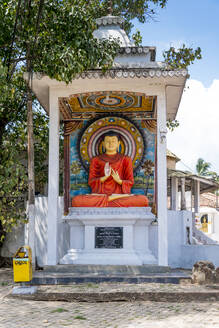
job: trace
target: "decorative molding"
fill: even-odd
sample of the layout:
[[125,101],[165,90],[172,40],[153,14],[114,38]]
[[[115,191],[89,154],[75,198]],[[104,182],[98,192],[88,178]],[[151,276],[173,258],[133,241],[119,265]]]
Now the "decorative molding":
[[[108,72],[104,72],[101,70],[97,70],[87,71],[80,74],[76,74],[72,79],[73,80],[82,79],[86,79],[86,78],[90,79],[107,78],[111,79],[118,78],[154,78],[154,77],[158,78],[177,77],[181,77],[179,76],[185,77],[188,75],[188,71],[186,69],[180,70],[168,70],[160,69],[152,68],[154,69],[148,68],[127,68],[125,69],[113,69],[106,71]],[[43,78],[45,75],[38,73],[34,74],[34,78],[39,80]]]
[[142,119],[141,124],[142,128],[145,128],[149,130],[150,132],[155,133],[156,133],[157,129],[157,120],[152,120]]
[[64,135],[67,136],[69,135],[74,131],[78,129],[81,129],[83,125],[83,121],[77,120],[79,121],[76,121],[72,120],[74,121],[69,121],[65,122],[64,129]]
[[100,96],[105,95],[109,95],[113,94],[118,95],[125,95],[140,96],[146,96],[146,94],[141,92],[125,91],[121,91],[113,90],[111,91],[98,91],[82,93],[71,94],[69,97],[69,98],[76,97],[80,97],[98,95]]
[[118,25],[123,26],[123,25],[125,21],[125,19],[121,17],[117,16],[107,15],[109,16],[104,16],[97,19],[96,18],[96,23],[98,26],[99,28],[99,26],[114,25]]
[[66,221],[73,219],[80,219],[80,218],[84,219],[88,217],[93,218],[100,219],[104,219],[109,217],[111,218],[116,217],[129,219],[130,218],[134,219],[138,218],[144,219],[149,217],[151,218],[155,218],[155,217],[151,212],[151,208],[149,207],[134,207],[124,208],[126,207],[120,208],[108,208],[86,207],[80,207],[76,208],[70,207],[68,216],[62,218]]
[[59,109],[62,115],[63,120],[67,120],[72,118],[71,111],[71,107],[69,106],[67,101],[63,101],[65,100],[63,98],[59,98]]
[[177,76],[177,77],[181,76],[186,77],[188,73],[187,70],[172,70],[150,69],[122,69],[120,70],[116,69],[112,69],[105,72],[105,73],[100,70],[96,70],[84,72],[81,74],[77,74],[74,79],[78,79],[83,78],[81,79],[89,78],[87,79],[96,78],[94,79],[101,78],[113,78],[111,79],[118,78],[142,78],[140,77],[147,78],[151,78],[155,77],[158,78],[163,77],[161,78],[172,77]]
[[[120,47],[119,51],[119,55],[126,56],[128,57],[133,55],[134,56],[138,55],[137,56],[141,55],[144,56],[150,53],[150,61],[154,62],[155,61],[156,53],[156,47],[142,46],[136,47],[138,46],[129,46],[127,47]],[[145,65],[147,65],[146,63]]]
[[[147,112],[147,117],[153,117],[154,110],[155,96],[148,96],[142,93],[131,92],[127,91],[99,91],[97,92],[91,92],[72,95],[67,98],[60,98],[60,103],[62,103],[62,107],[59,109],[63,111],[63,107],[67,107],[66,112],[73,116],[76,113],[82,113],[97,112],[106,114],[107,113],[118,112],[122,113],[127,112]],[[69,113],[69,109],[72,111]]]
[[161,143],[164,143],[166,141],[166,137],[167,133],[168,132],[166,127],[162,126],[160,126],[159,129],[159,131]]

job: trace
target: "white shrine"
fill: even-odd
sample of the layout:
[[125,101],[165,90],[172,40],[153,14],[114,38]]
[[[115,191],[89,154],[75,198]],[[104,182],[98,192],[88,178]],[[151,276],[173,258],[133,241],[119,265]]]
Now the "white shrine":
[[[37,261],[39,265],[74,264],[131,264],[135,265],[154,264],[165,266],[180,262],[181,251],[177,244],[186,245],[191,243],[190,233],[192,229],[191,217],[187,212],[177,211],[168,214],[167,207],[166,123],[166,121],[175,119],[187,77],[187,70],[171,70],[162,63],[156,61],[156,48],[145,46],[136,47],[129,39],[122,27],[124,21],[121,17],[108,16],[97,19],[98,28],[93,35],[98,39],[114,37],[119,39],[121,46],[120,50],[111,69],[104,73],[99,69],[89,71],[77,76],[67,85],[40,74],[34,74],[32,88],[40,103],[49,114],[49,164],[48,197],[36,198],[35,244]],[[69,182],[71,141],[73,144],[76,137],[70,137],[76,128],[83,130],[83,123],[106,117],[107,113],[111,118],[117,111],[118,107],[104,108],[104,101],[100,104],[100,99],[112,99],[116,102],[136,101],[136,105],[119,107],[118,114],[125,119],[127,116],[127,122],[137,119],[147,127],[153,125],[154,141],[154,174],[154,193],[151,197],[151,203],[155,203],[155,215],[151,211],[152,206],[145,208],[130,207],[124,208],[72,208],[69,193],[75,184]],[[65,122],[65,142],[68,146],[65,150],[65,188],[64,201],[59,192],[59,134],[60,120]],[[96,232],[98,228],[113,228],[115,235],[117,227],[123,229],[118,238],[122,239],[119,248],[103,247],[98,248],[96,239],[101,237]],[[127,139],[127,145],[135,137],[131,135],[128,139],[124,131],[124,145]],[[149,150],[149,142],[146,137],[145,156]],[[180,233],[176,223],[177,219],[180,224]],[[143,181],[150,181],[143,177]],[[130,126],[133,131],[136,127]],[[140,155],[142,149],[138,148]],[[123,129],[119,124],[118,129]]]

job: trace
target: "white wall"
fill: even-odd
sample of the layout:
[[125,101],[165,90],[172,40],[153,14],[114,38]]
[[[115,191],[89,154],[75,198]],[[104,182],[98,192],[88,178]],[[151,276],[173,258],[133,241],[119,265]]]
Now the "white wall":
[[219,212],[217,215],[215,212],[214,216],[213,229],[213,233],[215,233],[218,238],[216,239],[219,240]]
[[[192,242],[192,215],[190,211],[168,211],[168,265],[172,267],[182,267],[181,258],[181,251],[182,245],[188,244]],[[155,224],[149,227],[149,246],[153,254],[157,257],[157,248],[158,232],[158,228]],[[188,239],[188,237],[186,228],[188,227],[190,231],[190,235]]]
[[[215,266],[219,266],[219,245],[216,244],[212,245],[193,245],[188,243],[192,241],[192,219],[191,212],[187,211],[177,211],[179,212],[172,211],[168,211],[168,257],[168,263],[171,267],[192,268],[195,262],[203,260],[211,261]],[[189,227],[191,232],[190,235],[190,239],[188,242],[186,231],[186,227]]]
[[[190,211],[168,211],[168,265],[172,267],[191,268],[197,260],[207,260],[213,262],[215,266],[219,266],[219,245],[190,245],[192,237],[192,216]],[[35,202],[36,210],[36,219],[35,223],[36,233],[36,250],[37,262],[39,266],[43,266],[47,264],[47,221],[48,201],[48,197],[37,197]],[[12,257],[17,249],[19,247],[25,244],[24,237],[24,226],[20,226],[17,228],[13,229],[13,232],[8,234],[5,243],[1,250],[1,256],[8,257]],[[70,244],[69,229],[68,225],[62,222],[61,221],[63,210],[63,197],[59,197],[58,242],[58,259],[62,258],[69,248]],[[158,251],[158,224],[149,225],[149,248],[157,259]],[[186,227],[190,227],[190,237],[189,241],[186,231]],[[219,216],[215,221],[216,229],[219,229]]]
[[185,268],[192,268],[195,262],[202,260],[206,260],[212,262],[217,268],[219,265],[219,245],[182,245],[181,250],[181,259],[182,267]]
[[172,267],[183,267],[182,262],[181,255],[181,251],[182,245],[190,245],[192,242],[192,213],[189,211],[168,211],[168,265]]
[[158,258],[158,224],[153,224],[149,226],[149,248],[154,256],[157,258]]
[[58,248],[57,252],[58,256],[58,259],[61,259],[67,252],[67,251],[70,247],[70,232],[69,225],[66,223],[62,222],[62,218],[64,210],[64,199],[63,197],[59,197],[59,209],[58,218],[59,216],[58,223],[58,228],[57,226],[58,232]]
[[35,229],[36,233],[35,238],[36,256],[37,264],[40,266],[44,266],[42,265],[46,264],[47,258],[47,219],[46,221],[48,209],[48,198],[46,197],[36,197],[35,200]]
[[175,267],[179,267],[180,257],[180,252],[181,246],[183,242],[182,233],[182,218],[181,211],[168,211],[168,265]]
[[21,226],[21,224],[16,227],[14,227],[10,233],[7,233],[7,234],[2,247],[0,251],[2,252],[0,253],[2,257],[13,257],[15,253],[18,248],[25,244],[24,239],[24,225],[22,224]]
[[[35,212],[36,216],[35,220],[36,240],[36,251],[37,263],[39,266],[43,266],[47,264],[47,224],[48,202],[48,197],[37,197],[35,201]],[[62,215],[63,211],[63,197],[59,197],[58,212],[59,219],[58,222],[58,248],[57,250],[59,258],[63,257],[69,247],[69,229],[67,224],[61,222]]]

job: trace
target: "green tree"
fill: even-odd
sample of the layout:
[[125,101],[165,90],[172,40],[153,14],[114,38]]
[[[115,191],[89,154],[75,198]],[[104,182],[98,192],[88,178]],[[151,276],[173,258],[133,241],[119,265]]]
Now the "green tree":
[[175,131],[173,130],[179,126],[179,121],[175,119],[176,120],[172,120],[168,119],[166,124],[168,129],[172,132]]
[[209,170],[211,166],[212,165],[208,162],[204,161],[204,159],[200,158],[199,158],[196,165],[196,170],[197,174],[201,176],[205,176],[209,175]]
[[[23,73],[28,71],[30,85],[32,72],[41,72],[57,80],[69,83],[75,75],[89,69],[98,67],[104,70],[110,68],[119,46],[115,40],[107,40],[97,41],[92,34],[96,26],[94,18],[109,14],[109,1],[104,0],[0,0],[0,162],[1,188],[0,219],[7,231],[8,215],[13,218],[14,213],[18,213],[16,204],[11,204],[6,205],[5,198],[18,197],[18,194],[14,195],[14,189],[22,195],[27,186],[27,168],[20,161],[20,157],[23,152],[23,147],[27,145],[26,139],[27,129],[26,119],[27,111],[27,99],[31,110],[32,97],[23,78]],[[125,28],[129,35],[134,24],[132,19],[136,18],[142,23],[154,17],[157,7],[165,8],[168,0],[143,0],[135,1],[115,0],[110,3],[112,15],[120,15],[126,19]],[[42,171],[43,155],[48,143],[42,136],[35,135],[35,172]],[[35,133],[38,134],[37,124],[47,124],[46,119],[40,110],[34,110],[34,119]],[[3,177],[14,180],[15,182],[6,184]],[[18,132],[17,127],[22,127],[24,132],[19,131],[16,141],[14,137]],[[43,151],[38,151],[44,141]],[[137,36],[136,42],[140,42],[140,35]],[[10,214],[5,212],[6,207],[10,210]],[[41,176],[35,179],[41,181]],[[19,177],[13,172],[18,172]],[[25,143],[22,139],[24,135]]]
[[[28,121],[27,130],[32,131],[32,96],[29,87],[31,83],[31,76],[34,71],[43,72],[51,77],[68,83],[74,75],[92,67],[101,67],[105,70],[111,64],[118,48],[118,43],[114,41],[97,41],[91,36],[95,26],[93,18],[96,3],[88,6],[86,1],[73,1],[67,0],[59,1],[37,0],[27,1],[23,0],[15,1],[0,1],[0,73],[2,77],[1,82],[3,86],[0,93],[1,114],[0,135],[0,145],[3,145],[3,140],[6,135],[5,146],[9,140],[8,131],[10,125],[15,126],[18,122],[18,115],[22,116],[24,122],[26,121],[25,112],[28,108]],[[6,231],[10,228],[8,216],[13,217],[18,212],[16,204],[11,202],[3,207],[7,199],[19,196],[13,194],[14,184],[3,185],[4,176],[10,176],[14,182],[14,177],[11,167],[18,169],[19,165],[16,161],[17,155],[12,158],[4,157],[3,146],[0,155],[2,184],[1,207],[1,220],[3,227]],[[34,171],[33,162],[34,158],[32,133],[29,133],[28,141],[29,167],[29,205],[34,204]],[[29,73],[29,86],[27,87],[22,77],[25,71]],[[10,146],[15,148],[9,154],[13,154],[19,142],[13,145],[9,142]],[[5,209],[9,204],[11,209],[7,215]],[[5,170],[10,162],[10,174]],[[43,162],[41,157],[39,164]]]
[[[196,171],[199,175],[207,177],[207,176],[209,177],[217,183],[219,184],[219,175],[214,171],[210,171],[211,163],[207,162],[206,162],[201,158],[199,158],[196,165]],[[218,203],[219,189],[218,189],[214,192],[216,196],[216,208],[218,208]]]
[[201,52],[201,48],[197,46],[197,50],[190,47],[186,47],[184,43],[181,48],[177,49],[173,48],[175,47],[170,47],[170,49],[166,51],[163,52],[164,59],[170,69],[182,69],[186,68],[190,65],[193,64],[196,59],[200,60],[202,57]]
[[[0,220],[4,232],[7,232],[18,222],[26,220],[26,217],[24,207],[24,203],[27,198],[28,183],[27,176],[27,124],[21,116],[20,120],[17,118],[16,124],[7,125],[7,134],[3,135],[2,143],[0,153],[1,157],[0,168]],[[34,120],[35,148],[35,159],[36,181],[36,192],[43,193],[44,186],[47,181],[48,167],[47,163],[48,149],[48,119],[47,115],[43,115],[37,104],[35,104],[33,116]],[[0,240],[4,236],[3,232],[0,237]]]

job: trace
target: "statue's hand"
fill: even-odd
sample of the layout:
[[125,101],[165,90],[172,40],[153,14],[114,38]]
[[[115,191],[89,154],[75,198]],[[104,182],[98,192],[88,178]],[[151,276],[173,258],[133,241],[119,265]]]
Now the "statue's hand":
[[110,177],[111,173],[111,165],[110,167],[109,162],[108,162],[105,164],[104,171],[105,176],[101,177],[100,180],[102,183],[105,181]]
[[111,165],[110,167],[109,162],[108,162],[105,164],[104,171],[105,176],[109,177],[111,174]]
[[112,168],[112,173],[111,174],[115,182],[116,182],[121,185],[122,184],[122,180],[121,180],[119,175],[117,171],[114,171]]

